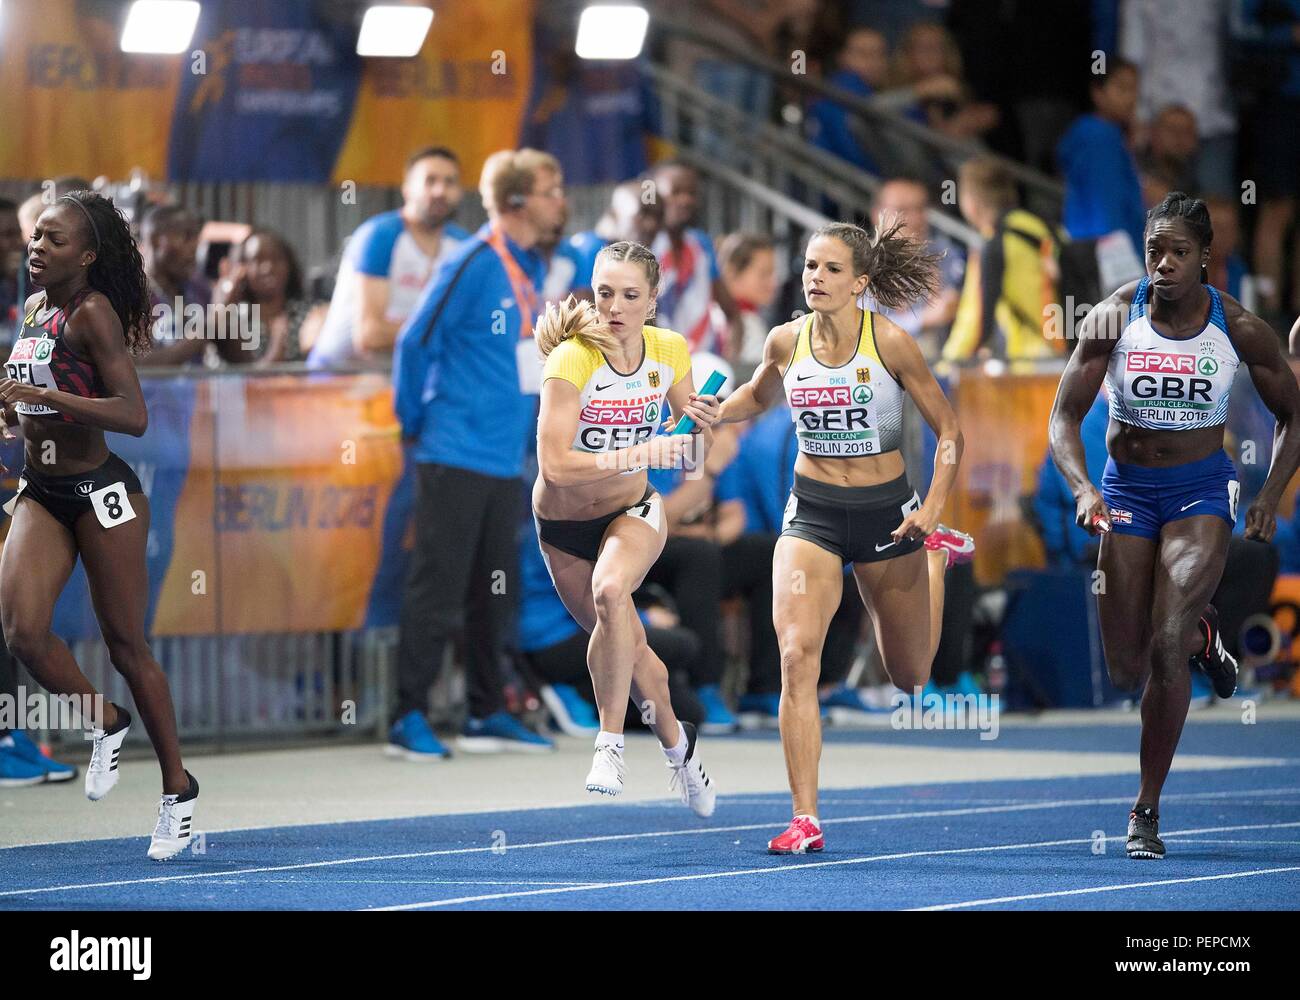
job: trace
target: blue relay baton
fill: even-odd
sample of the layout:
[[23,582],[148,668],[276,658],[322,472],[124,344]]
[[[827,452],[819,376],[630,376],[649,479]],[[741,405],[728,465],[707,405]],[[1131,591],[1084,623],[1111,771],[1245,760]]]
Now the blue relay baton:
[[[715,370],[708,378],[703,388],[699,391],[698,395],[716,395],[726,381],[726,376],[721,372]],[[684,415],[676,424],[673,433],[678,434],[692,433],[695,428],[695,423],[690,417]]]

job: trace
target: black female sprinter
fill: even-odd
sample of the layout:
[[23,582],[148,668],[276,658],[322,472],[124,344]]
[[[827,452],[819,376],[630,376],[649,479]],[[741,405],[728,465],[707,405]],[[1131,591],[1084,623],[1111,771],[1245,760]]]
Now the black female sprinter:
[[[131,354],[148,345],[149,304],[142,261],[126,222],[109,199],[84,191],[66,195],[42,212],[28,246],[31,283],[42,290],[26,301],[23,325],[0,383],[6,433],[11,411],[16,412],[25,440],[25,465],[15,498],[5,507],[13,518],[0,562],[0,616],[9,646],[38,682],[55,695],[97,696],[64,642],[50,632],[53,608],[80,555],[84,565],[95,610],[114,667],[125,677],[162,767],[163,794],[148,856],[167,860],[187,847],[199,786],[183,767],[168,682],[145,641],[145,619],[148,590],[145,554],[150,508],[132,468],[106,448],[104,431],[143,435],[149,419]],[[132,719],[125,709],[106,701],[102,718],[92,722],[93,747],[84,785],[88,799],[99,800],[118,780],[118,755]]]
[[[1202,283],[1213,234],[1208,210],[1203,202],[1176,191],[1149,212],[1145,232],[1146,277],[1121,288],[1089,313],[1081,327],[1080,341],[1060,383],[1048,431],[1053,457],[1077,499],[1077,523],[1101,537],[1098,567],[1105,585],[1098,598],[1103,645],[1112,682],[1130,691],[1146,683],[1141,703],[1140,789],[1129,819],[1127,853],[1133,858],[1162,858],[1166,852],[1157,827],[1160,794],[1190,705],[1189,661],[1207,673],[1220,697],[1229,697],[1236,687],[1237,663],[1223,648],[1215,609],[1208,602],[1220,580],[1237,511],[1238,483],[1223,443],[1229,393],[1236,370],[1243,364],[1278,423],[1268,478],[1246,514],[1245,538],[1270,541],[1276,528],[1276,504],[1300,463],[1300,391],[1271,328],[1229,296]],[[1108,461],[1099,491],[1089,479],[1080,432],[1081,422],[1105,379],[1109,397]]]

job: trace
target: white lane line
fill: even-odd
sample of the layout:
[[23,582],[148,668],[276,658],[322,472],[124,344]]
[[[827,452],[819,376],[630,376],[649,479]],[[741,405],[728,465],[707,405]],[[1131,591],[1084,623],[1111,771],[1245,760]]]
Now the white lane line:
[[[494,845],[381,855],[372,855],[285,865],[254,867],[226,871],[202,872],[92,883],[71,884],[0,891],[0,897],[146,884],[156,884],[195,879],[227,878],[242,875],[332,867],[341,865],[473,854],[543,848],[626,841],[650,838],[676,837],[773,829],[774,823],[763,823],[605,835],[516,844]],[[824,819],[822,825],[935,818],[1119,804],[1131,805],[1132,796],[1125,796],[939,810],[915,811]],[[1177,798],[1236,798],[1279,791],[1274,789],[1224,791],[1161,796],[1164,801]]]
[[[496,901],[506,899],[615,888],[633,887],[754,875],[778,874],[813,869],[924,857],[931,857],[1041,848],[1095,843],[1093,837],[1061,840],[907,852],[826,861],[806,862],[767,867],[604,883],[582,886],[487,894],[380,907],[369,907],[364,910],[389,912],[426,909],[471,903]],[[1181,831],[1186,834],[1238,831],[1252,829],[1272,829],[1282,827],[1300,827],[1300,822],[1293,823],[1241,825]],[[1118,841],[1125,838],[1116,836],[1105,839]],[[974,904],[950,904],[956,906]]]
[[1300,865],[1276,868],[1251,870],[1211,875],[1139,882],[991,898],[914,908],[917,911],[943,911],[1057,897],[1062,897],[1201,882],[1241,878],[1300,871]]

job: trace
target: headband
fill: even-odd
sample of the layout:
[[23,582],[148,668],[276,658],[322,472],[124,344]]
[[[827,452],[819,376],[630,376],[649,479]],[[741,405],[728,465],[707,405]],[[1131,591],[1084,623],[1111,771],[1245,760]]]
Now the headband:
[[63,201],[67,201],[76,205],[84,214],[92,230],[95,240],[95,247],[96,253],[99,253],[101,248],[101,240],[99,232],[95,222],[85,205],[78,199],[69,195],[65,195],[58,200]]

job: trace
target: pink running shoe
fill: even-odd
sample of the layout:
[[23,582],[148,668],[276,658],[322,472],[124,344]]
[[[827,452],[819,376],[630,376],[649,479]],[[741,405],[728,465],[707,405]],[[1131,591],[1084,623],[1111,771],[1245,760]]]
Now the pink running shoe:
[[770,854],[799,854],[820,851],[824,848],[824,838],[820,828],[810,816],[800,815],[795,817],[786,831],[769,841],[768,850]]
[[934,531],[925,539],[924,548],[931,550],[947,550],[947,568],[972,561],[976,545],[972,536],[939,523]]

